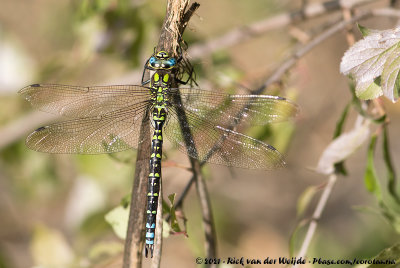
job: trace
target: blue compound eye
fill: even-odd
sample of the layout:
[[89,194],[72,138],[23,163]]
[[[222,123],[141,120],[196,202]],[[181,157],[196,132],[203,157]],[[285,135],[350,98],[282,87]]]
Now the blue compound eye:
[[176,62],[175,58],[171,58],[166,61],[166,65],[168,65],[168,69],[169,68],[175,65],[176,63]]
[[155,57],[151,57],[149,60],[149,64],[153,66],[156,61],[156,58]]

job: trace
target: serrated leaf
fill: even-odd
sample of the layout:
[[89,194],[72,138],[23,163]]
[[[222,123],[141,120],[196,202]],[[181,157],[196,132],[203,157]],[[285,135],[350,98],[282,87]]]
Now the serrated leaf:
[[119,238],[124,239],[126,238],[127,228],[128,228],[129,210],[130,206],[124,207],[121,204],[113,209],[105,215],[105,220],[110,224],[113,229],[115,233]]
[[386,62],[382,73],[381,84],[384,95],[388,98],[393,102],[396,102],[399,96],[399,84],[400,62],[400,48],[398,45],[392,52],[388,58]]
[[367,155],[367,164],[364,176],[364,179],[365,185],[368,191],[372,193],[376,196],[378,200],[381,200],[381,194],[379,182],[376,172],[374,164],[374,156],[375,148],[377,137],[376,135],[372,135]]
[[317,191],[317,187],[313,186],[309,186],[311,187],[307,187],[300,196],[297,202],[297,217],[301,217],[307,208],[312,199],[316,193]]
[[[395,57],[399,53],[398,49],[400,45],[400,27],[393,29],[381,31],[367,29],[368,35],[361,40],[355,43],[343,56],[340,66],[340,70],[343,74],[347,75],[351,74],[356,82],[356,88],[357,96],[364,99],[368,99],[375,98],[381,95],[382,91],[377,88],[381,84],[373,83],[375,79],[382,75],[383,71],[386,70],[385,77],[385,82],[387,86],[384,91],[385,96],[394,101],[394,92],[398,93],[398,88],[394,89],[398,75],[398,62]],[[361,26],[360,31],[366,30]]]
[[377,32],[368,36],[357,42],[345,53],[341,61],[340,70],[345,75],[351,74],[355,80],[363,82],[372,80],[379,76],[382,72],[384,63],[390,55],[390,53],[400,41],[399,27],[395,29]]
[[324,151],[320,159],[316,169],[318,173],[319,172],[323,174],[331,174],[334,170],[334,164],[342,161],[345,159],[360,147],[366,140],[369,136],[370,132],[369,127],[370,121],[366,121],[362,124],[361,124],[349,132],[341,134],[340,136],[332,141]]
[[[372,259],[375,260],[379,260],[383,261],[383,264],[372,264],[367,267],[370,268],[393,268],[398,267],[398,263],[400,262],[400,244],[397,244],[389,248],[387,248],[382,251],[376,256]],[[385,264],[386,261],[389,261],[389,263]]]

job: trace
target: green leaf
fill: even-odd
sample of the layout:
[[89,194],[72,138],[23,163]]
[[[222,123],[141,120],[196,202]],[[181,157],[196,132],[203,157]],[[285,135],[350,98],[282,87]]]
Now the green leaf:
[[377,124],[381,124],[384,123],[387,117],[387,115],[385,114],[380,117],[375,119],[372,119],[373,122]]
[[[396,101],[398,96],[400,81],[399,75],[400,63],[399,54],[400,56],[400,28],[391,29],[382,31],[366,29],[365,27],[360,26],[360,31],[366,36],[361,40],[355,43],[343,56],[340,66],[341,73],[348,75],[352,75],[356,83],[356,93],[359,98],[365,100],[376,98],[383,94],[391,100]],[[382,88],[379,80],[382,76]]]
[[124,208],[128,208],[126,207],[130,206],[131,199],[131,195],[130,193],[126,195],[121,199],[120,205],[124,207]]
[[[336,122],[336,127],[334,132],[333,139],[337,138],[342,133],[344,124],[348,115],[349,107],[350,109],[350,104],[347,104],[344,109],[337,123]],[[335,172],[339,174],[341,174],[345,176],[347,175],[347,171],[344,165],[344,161],[342,161],[334,164]]]
[[364,100],[368,100],[372,99],[377,98],[383,94],[382,89],[380,85],[380,77],[377,78],[373,81],[361,82],[357,83],[356,88],[356,95],[359,99]]
[[342,112],[342,113],[337,123],[336,122],[336,126],[333,137],[334,139],[338,137],[342,132],[344,124],[348,115],[349,110],[350,106],[350,104],[347,104]]
[[396,191],[396,175],[392,162],[390,152],[390,147],[389,142],[387,125],[384,125],[383,132],[383,146],[384,160],[386,167],[387,171],[388,183],[388,190],[390,194],[398,204],[400,204],[400,200],[398,195]]
[[374,156],[375,148],[377,137],[376,135],[372,135],[367,155],[367,164],[364,176],[364,182],[366,187],[368,191],[372,193],[376,196],[378,200],[382,200],[381,192],[378,177],[377,177],[375,168],[374,163]]
[[[370,268],[393,268],[398,267],[398,263],[400,262],[400,244],[395,244],[395,245],[389,248],[387,248],[382,251],[376,256],[371,260],[380,261],[378,260],[382,261],[382,264],[372,264],[367,267]],[[389,260],[389,263],[385,263],[388,262]]]
[[309,221],[308,220],[304,220],[300,222],[299,222],[293,231],[290,237],[289,242],[289,256],[295,256],[295,252],[296,240],[298,234],[301,229],[309,223]]
[[396,232],[400,234],[400,220],[399,213],[390,208],[383,202],[379,202],[379,205],[381,213],[383,216],[394,229]]
[[125,207],[121,205],[119,205],[113,209],[105,215],[105,220],[110,224],[113,229],[115,233],[119,238],[124,239],[126,238],[127,228],[128,228],[129,212],[129,208],[130,206]]
[[168,197],[169,200],[171,204],[171,206],[174,206],[174,202],[176,195],[176,193],[172,193],[174,194],[170,194]]
[[300,196],[297,202],[297,217],[301,217],[307,208],[312,199],[317,192],[318,190],[316,186],[309,186],[311,187],[307,187]]
[[170,227],[167,229],[171,229],[175,232],[180,232],[182,231],[178,221],[177,219],[176,212],[174,205],[176,195],[175,193],[170,195],[169,194],[168,198],[170,202],[170,205],[163,201],[163,210],[165,214],[169,214]]
[[357,26],[363,36],[364,37],[365,37],[371,34],[372,33],[376,32],[375,31],[367,28],[357,23]]

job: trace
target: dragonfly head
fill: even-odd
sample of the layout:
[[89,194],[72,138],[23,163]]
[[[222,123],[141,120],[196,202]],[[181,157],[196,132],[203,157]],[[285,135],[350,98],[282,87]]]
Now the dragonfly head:
[[148,62],[148,66],[153,69],[171,69],[176,66],[177,61],[176,60],[174,57],[170,57],[168,53],[165,51],[160,51],[156,53],[151,57],[150,58]]

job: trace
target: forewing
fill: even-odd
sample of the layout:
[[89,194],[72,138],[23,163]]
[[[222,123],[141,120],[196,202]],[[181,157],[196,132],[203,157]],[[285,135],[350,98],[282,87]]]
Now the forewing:
[[27,147],[33,150],[49,153],[84,154],[89,154],[112,153],[125,150],[131,148],[136,148],[141,141],[139,136],[142,121],[148,107],[148,103],[140,103],[142,104],[124,108],[118,111],[99,116],[93,117],[80,118],[53,124],[38,129],[29,135],[26,141]]
[[145,87],[132,85],[101,86],[87,87],[52,84],[35,84],[22,89],[18,92],[36,108],[43,111],[74,118],[92,117],[101,116],[128,107],[148,101],[150,97],[150,89]]
[[[194,158],[210,163],[236,167],[242,168],[270,170],[282,167],[285,163],[282,156],[274,147],[245,135],[236,132],[211,123],[195,113],[190,111],[186,111],[186,121],[184,124],[185,131],[182,132],[179,123],[178,115],[179,111],[171,107],[168,111],[168,117],[165,129],[166,136],[170,140],[183,152]],[[187,133],[190,130],[191,135]]]
[[[199,89],[184,88],[179,89],[184,109],[193,113],[204,119],[223,126],[229,126],[236,122],[247,122],[251,124],[260,125],[284,121],[296,115],[298,108],[293,102],[282,97],[265,95],[231,95]],[[175,88],[171,92],[172,96],[179,93]]]

